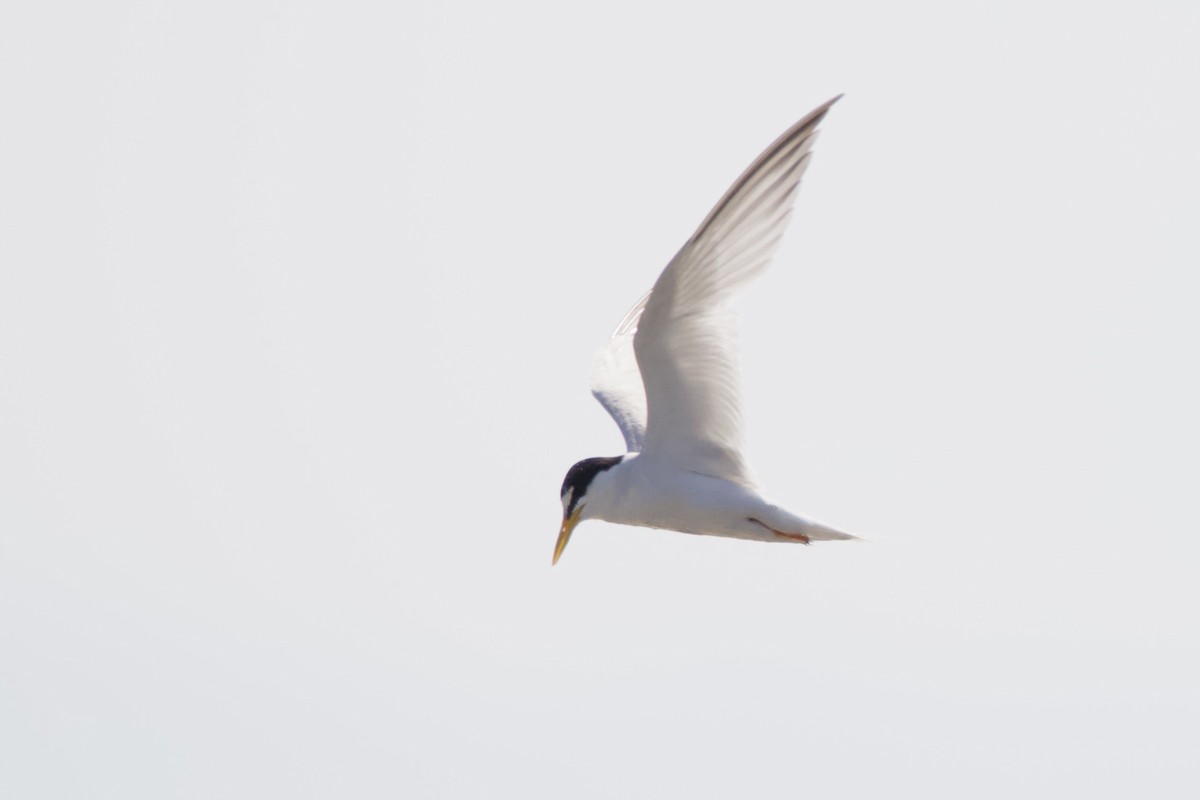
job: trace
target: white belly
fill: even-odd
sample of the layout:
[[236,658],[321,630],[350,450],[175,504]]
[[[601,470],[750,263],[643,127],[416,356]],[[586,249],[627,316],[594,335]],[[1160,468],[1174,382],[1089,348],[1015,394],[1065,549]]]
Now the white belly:
[[614,468],[614,490],[602,506],[589,515],[615,523],[667,529],[690,533],[760,540],[776,540],[767,526],[777,526],[783,521],[779,515],[791,516],[767,502],[750,488],[718,478],[662,467],[640,459],[632,459]]

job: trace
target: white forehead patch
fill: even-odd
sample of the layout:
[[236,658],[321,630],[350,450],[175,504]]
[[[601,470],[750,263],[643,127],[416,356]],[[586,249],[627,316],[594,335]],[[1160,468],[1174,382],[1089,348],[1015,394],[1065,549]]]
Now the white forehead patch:
[[562,498],[563,510],[564,508],[564,515],[570,506],[574,491],[574,486],[568,486],[567,490],[563,493]]

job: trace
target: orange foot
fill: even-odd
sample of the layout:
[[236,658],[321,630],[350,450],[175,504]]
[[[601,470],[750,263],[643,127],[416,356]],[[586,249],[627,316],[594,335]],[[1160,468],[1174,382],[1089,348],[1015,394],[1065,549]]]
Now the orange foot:
[[807,535],[787,533],[774,529],[757,519],[749,518],[749,521],[756,523],[765,528],[773,534],[778,537],[802,543],[807,545],[810,544],[810,539]]

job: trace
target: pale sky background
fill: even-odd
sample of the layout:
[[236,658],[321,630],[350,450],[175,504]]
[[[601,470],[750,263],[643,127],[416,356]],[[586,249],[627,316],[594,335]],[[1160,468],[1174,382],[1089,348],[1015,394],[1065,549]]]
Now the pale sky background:
[[[830,798],[1195,797],[1200,795],[1200,381],[1197,374],[1200,180],[1200,7],[1195,3],[494,3],[4,3],[0,24],[0,796],[16,798]],[[552,570],[562,474],[579,458],[620,452],[620,434],[586,390],[590,356],[733,179],[769,141],[817,104],[838,93],[776,264],[741,302],[748,451],[765,487],[785,506],[868,538],[861,544],[773,546],[587,523]]]

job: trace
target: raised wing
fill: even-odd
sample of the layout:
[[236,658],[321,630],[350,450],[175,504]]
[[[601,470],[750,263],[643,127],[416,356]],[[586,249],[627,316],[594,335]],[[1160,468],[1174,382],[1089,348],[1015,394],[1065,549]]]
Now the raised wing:
[[623,435],[629,452],[639,452],[643,444],[647,418],[645,394],[634,351],[633,343],[639,320],[649,297],[648,292],[626,315],[611,336],[607,344],[598,351],[594,359],[590,382],[593,395],[615,420]]
[[785,132],[753,162],[729,189],[661,274],[642,310],[633,342],[644,386],[648,412],[642,449],[644,456],[696,472],[752,485],[753,479],[743,457],[737,348],[737,320],[727,302],[768,265],[787,223],[801,177],[807,166],[818,124],[840,96],[823,104]]

